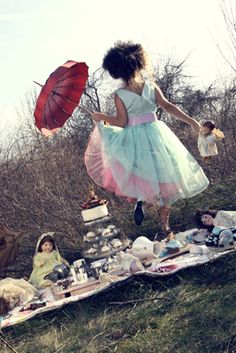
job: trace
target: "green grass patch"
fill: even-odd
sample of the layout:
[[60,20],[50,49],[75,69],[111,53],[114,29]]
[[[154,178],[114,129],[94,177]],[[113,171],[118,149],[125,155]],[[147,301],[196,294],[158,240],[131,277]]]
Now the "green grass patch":
[[[231,254],[212,263],[182,271],[175,275],[160,279],[155,279],[139,277],[107,292],[93,297],[84,301],[68,305],[60,310],[39,316],[24,323],[4,330],[4,337],[18,352],[29,353],[53,353],[60,352],[67,353],[71,352],[88,353],[108,353],[112,352],[125,353],[158,353],[170,352],[179,353],[234,352],[236,345],[235,337],[236,331],[236,288],[235,284],[236,272],[236,254]],[[10,352],[9,348],[1,348],[0,352]],[[114,306],[114,302],[121,303]]]

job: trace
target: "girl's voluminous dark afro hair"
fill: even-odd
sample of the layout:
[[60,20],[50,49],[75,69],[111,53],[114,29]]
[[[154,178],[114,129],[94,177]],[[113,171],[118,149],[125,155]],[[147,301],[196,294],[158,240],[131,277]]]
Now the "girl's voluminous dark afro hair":
[[136,72],[141,70],[145,68],[146,64],[145,52],[143,48],[140,44],[135,44],[130,41],[124,42],[119,41],[107,52],[103,60],[103,69],[109,72],[110,75],[115,79],[121,79],[125,81],[125,82],[129,82],[134,77]]

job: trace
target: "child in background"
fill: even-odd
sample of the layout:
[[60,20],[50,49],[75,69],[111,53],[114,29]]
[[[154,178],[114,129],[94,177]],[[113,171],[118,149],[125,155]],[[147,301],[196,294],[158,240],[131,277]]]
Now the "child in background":
[[35,254],[33,258],[33,270],[30,277],[29,282],[37,288],[41,288],[46,287],[50,285],[50,281],[44,279],[45,276],[52,272],[54,267],[63,263],[69,266],[66,260],[62,258],[55,243],[54,237],[53,236],[54,232],[49,232],[41,235],[37,242]]
[[106,54],[103,61],[103,68],[115,79],[121,79],[124,85],[115,92],[116,117],[97,112],[92,113],[92,117],[97,123],[91,135],[85,154],[85,163],[90,176],[98,185],[120,196],[124,196],[130,201],[136,201],[134,216],[135,224],[140,225],[144,219],[143,201],[153,204],[158,203],[162,227],[166,235],[170,232],[169,223],[170,205],[180,199],[190,198],[206,189],[209,183],[202,169],[176,136],[163,121],[159,121],[156,116],[158,105],[171,115],[190,125],[198,135],[200,128],[200,124],[166,99],[160,89],[155,83],[153,77],[149,79],[144,79],[143,73],[147,72],[149,67],[147,55],[141,45],[130,42],[118,42]]
[[207,120],[202,125],[198,138],[198,147],[200,154],[205,162],[210,160],[209,159],[213,156],[214,156],[218,154],[218,150],[217,148],[216,141],[223,140],[224,136],[223,132],[215,128],[215,125],[213,121]]

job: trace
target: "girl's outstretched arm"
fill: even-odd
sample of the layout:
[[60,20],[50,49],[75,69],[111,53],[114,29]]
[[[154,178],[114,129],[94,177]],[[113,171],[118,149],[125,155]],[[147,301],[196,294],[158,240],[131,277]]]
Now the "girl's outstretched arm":
[[179,108],[167,100],[164,96],[161,90],[157,85],[156,87],[156,95],[157,103],[167,112],[171,115],[184,122],[190,125],[197,134],[199,134],[201,126],[194,118],[192,118],[185,113]]
[[126,126],[128,119],[127,112],[123,102],[122,101],[118,96],[119,95],[115,94],[115,95],[116,117],[112,117],[105,114],[96,112],[91,114],[92,118],[97,122],[102,121],[106,122],[111,125],[117,126],[122,128]]

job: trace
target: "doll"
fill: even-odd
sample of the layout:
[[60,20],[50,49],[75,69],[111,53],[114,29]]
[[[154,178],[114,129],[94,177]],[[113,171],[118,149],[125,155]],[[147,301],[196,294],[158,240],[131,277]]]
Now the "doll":
[[[1,280],[0,281],[0,306],[5,304],[3,303],[5,302],[7,306],[9,311],[15,308],[16,306],[23,305],[27,304],[33,300],[39,298],[39,293],[35,287],[23,278],[19,279],[16,279],[8,277]],[[4,307],[2,307],[1,310],[4,310]]]
[[37,242],[35,254],[33,258],[33,270],[30,277],[29,282],[33,284],[36,288],[46,287],[50,285],[50,281],[44,278],[49,275],[53,270],[56,265],[64,264],[69,266],[68,262],[64,259],[61,256],[55,243],[54,237],[53,236],[54,232],[49,232],[41,235]]
[[99,199],[95,193],[92,187],[91,189],[90,187],[89,192],[89,196],[87,200],[79,206],[84,209],[89,209],[94,208],[98,206],[105,205],[107,205],[107,200],[103,199]]
[[220,211],[208,209],[206,210],[198,210],[195,214],[194,218],[196,222],[199,227],[204,228],[208,230],[208,236],[204,244],[209,247],[221,250],[226,250],[234,248],[234,243],[236,240],[236,211],[228,211],[220,210]]
[[208,208],[204,210],[198,209],[194,215],[194,219],[196,223],[200,228],[204,228],[211,232],[215,226],[218,226],[228,228],[235,228],[236,226],[236,211],[217,210]]
[[200,154],[205,162],[209,160],[212,156],[214,156],[218,154],[218,150],[217,148],[216,141],[223,140],[224,136],[223,132],[215,128],[215,125],[213,121],[207,120],[202,124],[198,138],[198,147]]

